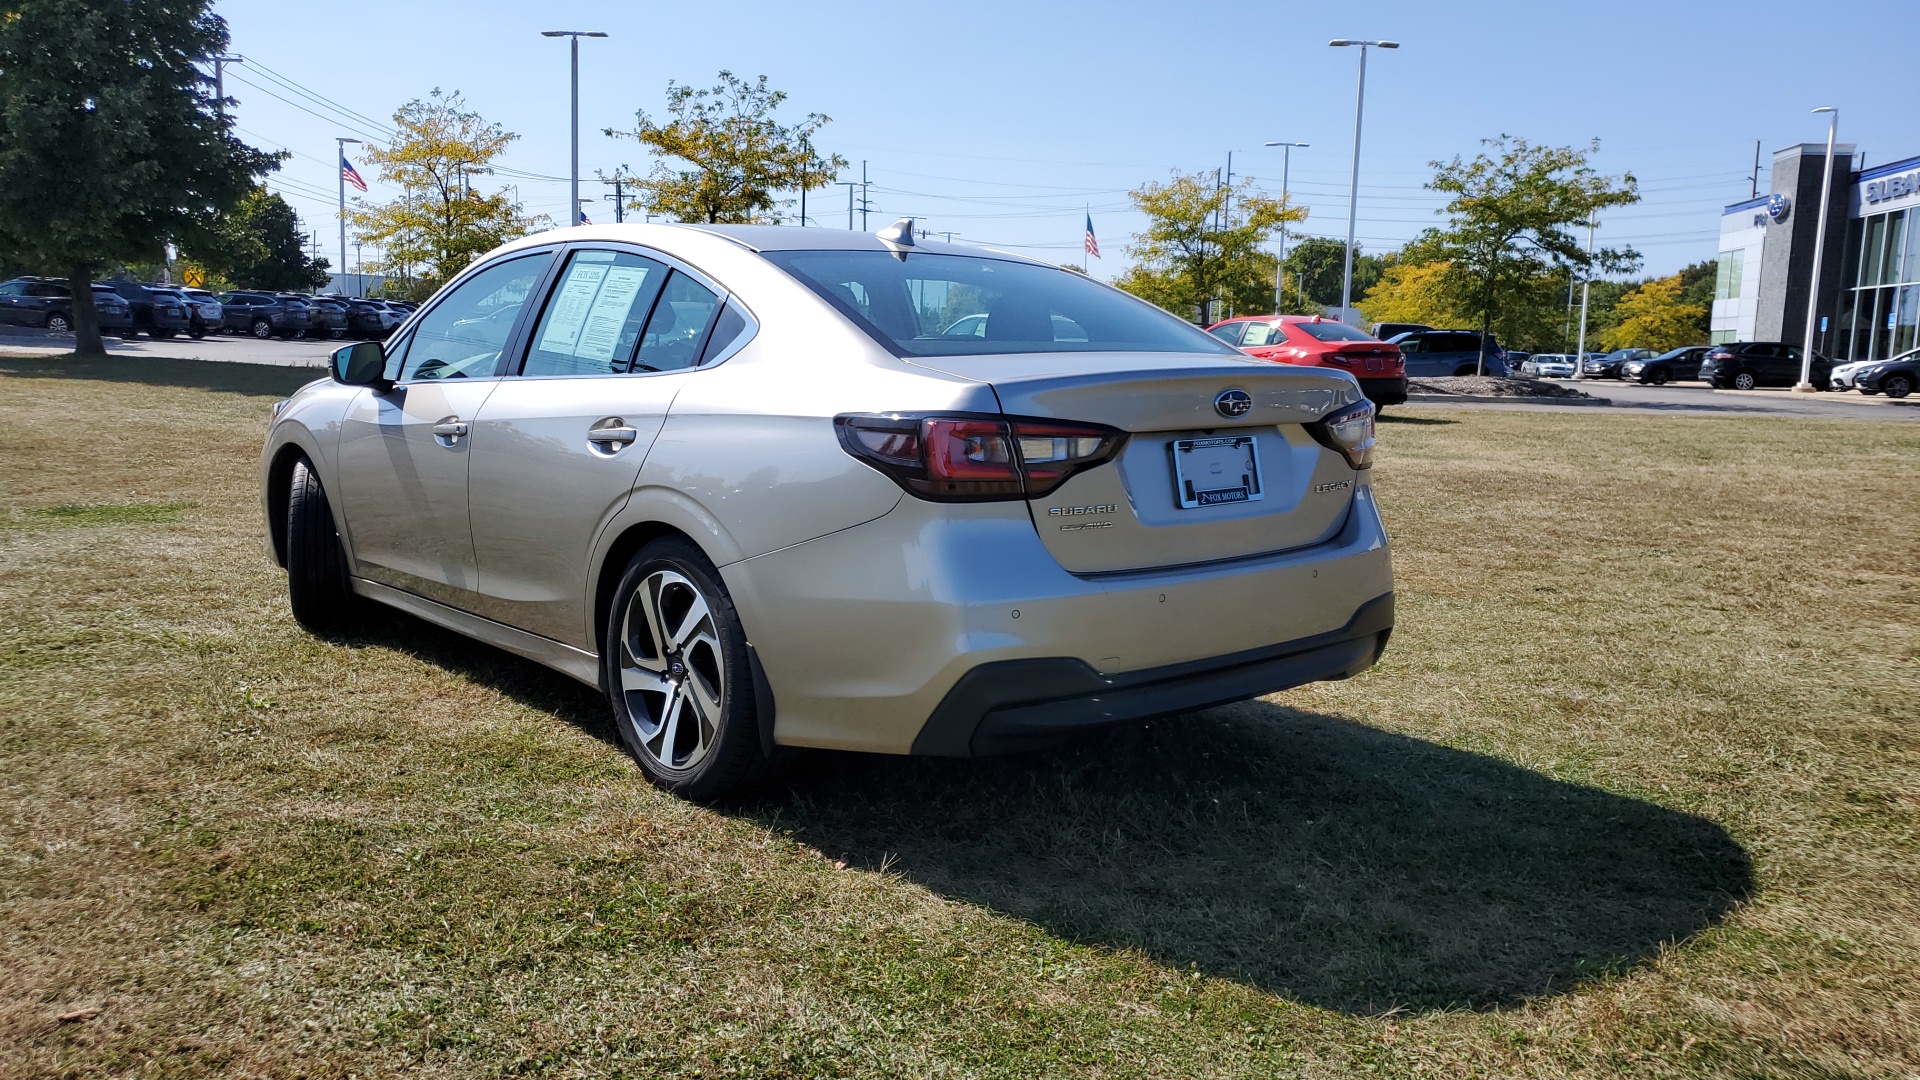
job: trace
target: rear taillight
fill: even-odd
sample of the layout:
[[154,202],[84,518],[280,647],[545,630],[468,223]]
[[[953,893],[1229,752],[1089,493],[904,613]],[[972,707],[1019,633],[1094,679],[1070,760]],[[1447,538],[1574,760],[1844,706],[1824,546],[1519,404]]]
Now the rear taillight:
[[1375,441],[1374,408],[1370,401],[1361,400],[1306,426],[1317,441],[1341,454],[1356,471],[1370,468]]
[[1705,359],[1712,360],[1727,360],[1732,359],[1734,355],[1732,351],[1728,350],[1715,350],[1706,354]]
[[1346,354],[1328,352],[1322,355],[1321,359],[1323,363],[1344,367],[1350,365],[1357,358]]
[[1039,419],[957,415],[849,415],[835,418],[836,430],[844,449],[920,497],[938,501],[990,501],[1040,497],[1053,491],[1075,473],[1113,459],[1127,438],[1125,432],[1099,425]]

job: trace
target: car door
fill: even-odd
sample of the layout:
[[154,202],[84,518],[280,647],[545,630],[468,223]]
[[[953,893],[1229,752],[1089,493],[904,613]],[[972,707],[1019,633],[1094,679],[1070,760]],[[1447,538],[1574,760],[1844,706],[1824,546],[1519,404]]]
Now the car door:
[[17,325],[21,322],[19,315],[21,302],[25,289],[25,282],[9,282],[0,285],[0,324]]
[[356,575],[472,611],[477,592],[468,498],[468,472],[474,422],[483,404],[500,384],[500,365],[551,262],[551,250],[498,260],[464,276],[443,292],[413,331],[390,351],[388,374],[396,381],[389,391],[362,390],[346,408],[340,432],[337,486]]
[[527,340],[524,363],[483,406],[475,423],[469,488],[482,615],[582,649],[592,647],[587,574],[594,541],[606,523],[623,507],[677,393],[696,373],[701,346],[725,298],[719,286],[659,253],[596,245],[572,249]]

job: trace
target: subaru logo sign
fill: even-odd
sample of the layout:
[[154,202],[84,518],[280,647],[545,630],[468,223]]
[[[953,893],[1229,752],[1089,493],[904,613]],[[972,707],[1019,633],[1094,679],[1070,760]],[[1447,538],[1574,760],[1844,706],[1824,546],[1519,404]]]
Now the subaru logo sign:
[[1247,392],[1237,388],[1221,391],[1214,400],[1215,411],[1222,417],[1235,418],[1247,415],[1253,407],[1253,400]]
[[1765,204],[1765,210],[1768,217],[1772,222],[1777,223],[1783,222],[1790,212],[1791,202],[1785,194],[1779,193],[1771,194]]

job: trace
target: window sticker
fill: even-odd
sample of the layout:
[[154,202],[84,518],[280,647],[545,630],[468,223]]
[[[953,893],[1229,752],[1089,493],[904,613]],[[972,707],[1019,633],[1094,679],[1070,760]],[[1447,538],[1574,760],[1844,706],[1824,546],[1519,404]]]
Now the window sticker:
[[636,299],[648,275],[648,267],[617,266],[607,270],[584,320],[574,353],[577,357],[605,363],[610,362]]
[[593,307],[593,301],[609,269],[606,263],[585,262],[577,259],[569,268],[567,278],[554,302],[554,309],[538,347],[543,352],[574,354],[579,337]]

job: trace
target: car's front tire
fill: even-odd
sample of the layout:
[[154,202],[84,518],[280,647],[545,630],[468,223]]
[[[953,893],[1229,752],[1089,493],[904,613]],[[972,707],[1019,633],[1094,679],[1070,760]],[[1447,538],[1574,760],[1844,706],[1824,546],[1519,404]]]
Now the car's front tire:
[[1881,389],[1886,396],[1893,399],[1901,399],[1906,397],[1914,391],[1914,381],[1911,377],[1904,374],[1894,374],[1886,377],[1882,380]]
[[1663,368],[1657,368],[1647,374],[1645,381],[1657,386],[1663,386],[1668,383],[1670,376],[1668,371]]
[[763,778],[774,764],[761,747],[755,675],[743,627],[718,572],[695,544],[671,536],[649,543],[634,555],[617,586],[603,638],[602,671],[620,740],[652,783],[683,797],[705,801],[737,792]]
[[346,557],[326,493],[308,461],[304,457],[296,461],[289,482],[286,529],[286,563],[290,604],[295,620],[312,630],[336,630],[350,621],[356,602],[350,583]]

